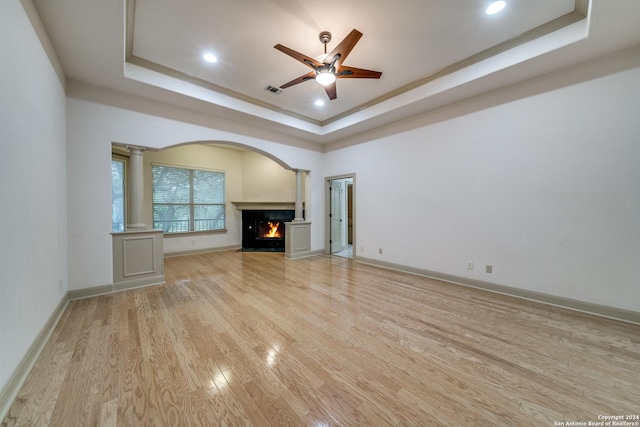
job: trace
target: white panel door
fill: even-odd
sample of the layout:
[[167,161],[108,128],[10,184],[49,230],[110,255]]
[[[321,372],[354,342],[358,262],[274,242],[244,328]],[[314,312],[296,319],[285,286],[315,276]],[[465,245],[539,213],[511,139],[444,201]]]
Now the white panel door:
[[330,199],[331,203],[330,215],[331,229],[331,254],[343,250],[344,224],[344,183],[341,181],[335,180],[337,181],[331,181],[330,187],[331,197]]

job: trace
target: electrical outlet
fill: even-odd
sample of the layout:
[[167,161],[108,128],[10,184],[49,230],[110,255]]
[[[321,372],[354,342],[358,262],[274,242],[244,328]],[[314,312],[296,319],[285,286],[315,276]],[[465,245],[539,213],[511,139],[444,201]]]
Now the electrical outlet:
[[490,265],[486,265],[486,273],[492,273],[492,266]]
[[468,262],[467,260],[467,269],[471,269],[469,270],[473,269],[473,261],[469,260]]
[[360,251],[363,252],[364,250],[364,246],[360,246]]
[[194,239],[191,240],[192,246],[196,246],[196,240]]
[[382,248],[379,248],[379,254],[380,254],[384,253],[382,252]]

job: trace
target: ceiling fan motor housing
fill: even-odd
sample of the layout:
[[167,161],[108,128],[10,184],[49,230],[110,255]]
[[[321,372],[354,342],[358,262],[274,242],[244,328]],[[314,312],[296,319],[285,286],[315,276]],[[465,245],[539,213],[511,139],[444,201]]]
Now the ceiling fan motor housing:
[[331,41],[331,33],[327,31],[324,31],[319,34],[319,40],[325,45]]

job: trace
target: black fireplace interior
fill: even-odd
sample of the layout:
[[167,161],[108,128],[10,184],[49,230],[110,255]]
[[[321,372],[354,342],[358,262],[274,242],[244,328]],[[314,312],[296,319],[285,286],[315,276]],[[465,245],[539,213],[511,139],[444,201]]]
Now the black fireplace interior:
[[295,216],[295,210],[242,210],[242,251],[258,251],[281,252],[285,252],[285,227],[284,223],[292,221]]

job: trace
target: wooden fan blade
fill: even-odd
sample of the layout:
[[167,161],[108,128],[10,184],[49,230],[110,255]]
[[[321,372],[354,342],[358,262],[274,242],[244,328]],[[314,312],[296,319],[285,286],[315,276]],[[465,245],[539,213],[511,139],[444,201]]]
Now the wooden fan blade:
[[317,60],[313,58],[307,56],[291,49],[280,44],[276,44],[274,48],[288,55],[311,68],[318,67],[322,66],[323,64]]
[[336,78],[364,78],[379,79],[383,72],[369,70],[346,66],[342,66],[336,74]]
[[333,100],[337,98],[337,96],[336,85],[334,81],[332,84],[325,86],[324,87],[327,94],[330,100]]
[[334,65],[336,69],[339,69],[341,64],[346,58],[359,40],[362,36],[362,33],[353,28],[350,34],[341,41],[332,52],[328,54],[323,62],[326,64],[331,64],[337,54],[341,55],[335,61]]
[[310,80],[314,80],[315,78],[315,73],[316,72],[312,71],[308,73],[280,86],[281,90],[297,84]]

